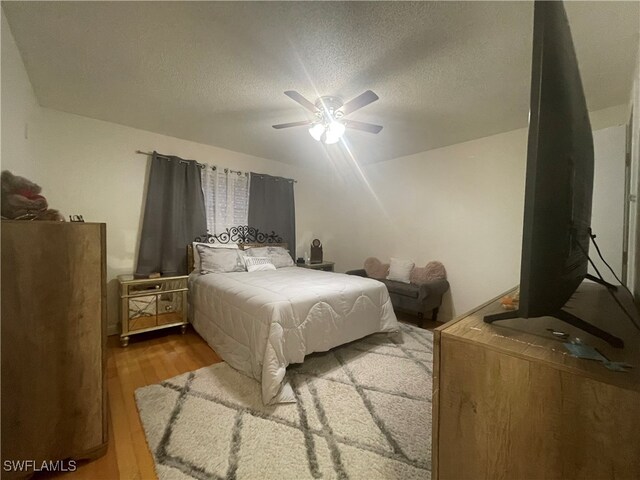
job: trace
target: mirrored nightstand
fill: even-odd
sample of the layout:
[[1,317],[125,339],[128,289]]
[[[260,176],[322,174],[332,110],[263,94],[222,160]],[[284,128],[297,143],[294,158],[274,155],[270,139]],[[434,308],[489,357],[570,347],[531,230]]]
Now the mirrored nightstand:
[[131,275],[118,275],[120,298],[120,311],[121,331],[120,340],[123,347],[127,346],[131,335],[177,326],[181,327],[182,333],[186,332],[187,322],[187,282],[188,276],[163,277],[151,279],[146,278],[138,279]]

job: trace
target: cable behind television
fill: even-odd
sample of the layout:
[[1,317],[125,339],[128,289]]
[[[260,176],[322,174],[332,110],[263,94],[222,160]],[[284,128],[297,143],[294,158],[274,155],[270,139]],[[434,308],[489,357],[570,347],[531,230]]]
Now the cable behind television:
[[[619,284],[633,297],[633,295],[629,288],[624,284],[607,261],[605,260],[595,239],[596,235],[589,228],[589,235],[601,261],[605,264]],[[640,326],[636,320],[616,296],[611,288],[606,288],[607,291],[625,314],[632,322],[636,329],[640,330]],[[587,257],[589,262],[602,282],[606,282],[599,270],[585,249],[577,242],[580,248]],[[634,305],[636,308],[636,313],[640,314],[634,301]]]

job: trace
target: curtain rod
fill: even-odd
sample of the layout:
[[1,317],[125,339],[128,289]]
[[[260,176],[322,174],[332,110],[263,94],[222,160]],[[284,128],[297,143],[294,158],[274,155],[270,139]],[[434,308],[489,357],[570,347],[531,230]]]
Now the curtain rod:
[[[232,173],[236,173],[240,175],[243,173],[248,176],[248,172],[244,172],[236,170],[225,168],[224,171],[226,173],[230,172]],[[136,150],[135,153],[141,155],[152,156],[154,152],[145,152],[140,150]],[[196,165],[197,165],[204,169],[210,165],[200,163],[195,160]],[[171,159],[171,157],[164,155],[159,154],[155,153],[157,157],[168,159]],[[218,169],[214,164],[210,167],[214,170]],[[292,181],[293,183],[297,183],[297,180],[293,179],[286,179]]]

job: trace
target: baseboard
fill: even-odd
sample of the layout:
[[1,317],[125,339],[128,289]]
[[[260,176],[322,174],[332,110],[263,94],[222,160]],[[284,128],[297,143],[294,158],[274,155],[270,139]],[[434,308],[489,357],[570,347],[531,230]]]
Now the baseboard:
[[117,324],[110,324],[112,325],[107,325],[107,335],[109,336],[114,335],[118,335],[120,332],[119,325]]

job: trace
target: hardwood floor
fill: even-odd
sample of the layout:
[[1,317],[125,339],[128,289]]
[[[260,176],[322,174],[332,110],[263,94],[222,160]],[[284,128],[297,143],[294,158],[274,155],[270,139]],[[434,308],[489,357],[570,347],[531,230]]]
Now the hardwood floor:
[[[96,460],[79,464],[76,471],[55,476],[63,479],[109,480],[120,479],[127,480],[156,479],[152,456],[148,449],[143,429],[139,417],[134,396],[135,390],[140,387],[157,383],[183,373],[222,361],[199,335],[189,328],[185,335],[181,335],[177,327],[174,332],[163,331],[133,336],[128,347],[121,349],[117,335],[108,338],[108,359],[107,367],[109,407],[109,445],[106,455]],[[53,478],[48,475],[41,475],[36,478]]]
[[[216,363],[222,360],[190,326],[185,335],[179,334],[179,329],[154,332],[132,336],[129,346],[125,348],[120,347],[118,336],[111,336],[108,340],[108,359],[107,367],[109,407],[109,445],[106,455],[94,461],[80,463],[76,471],[55,475],[38,474],[37,479],[57,477],[66,480],[144,480],[156,478],[153,461],[140,420],[135,402],[134,393],[137,388],[157,383],[183,373]],[[398,321],[415,324],[417,319],[407,314],[397,313]],[[442,324],[428,320],[425,326],[430,330]]]

